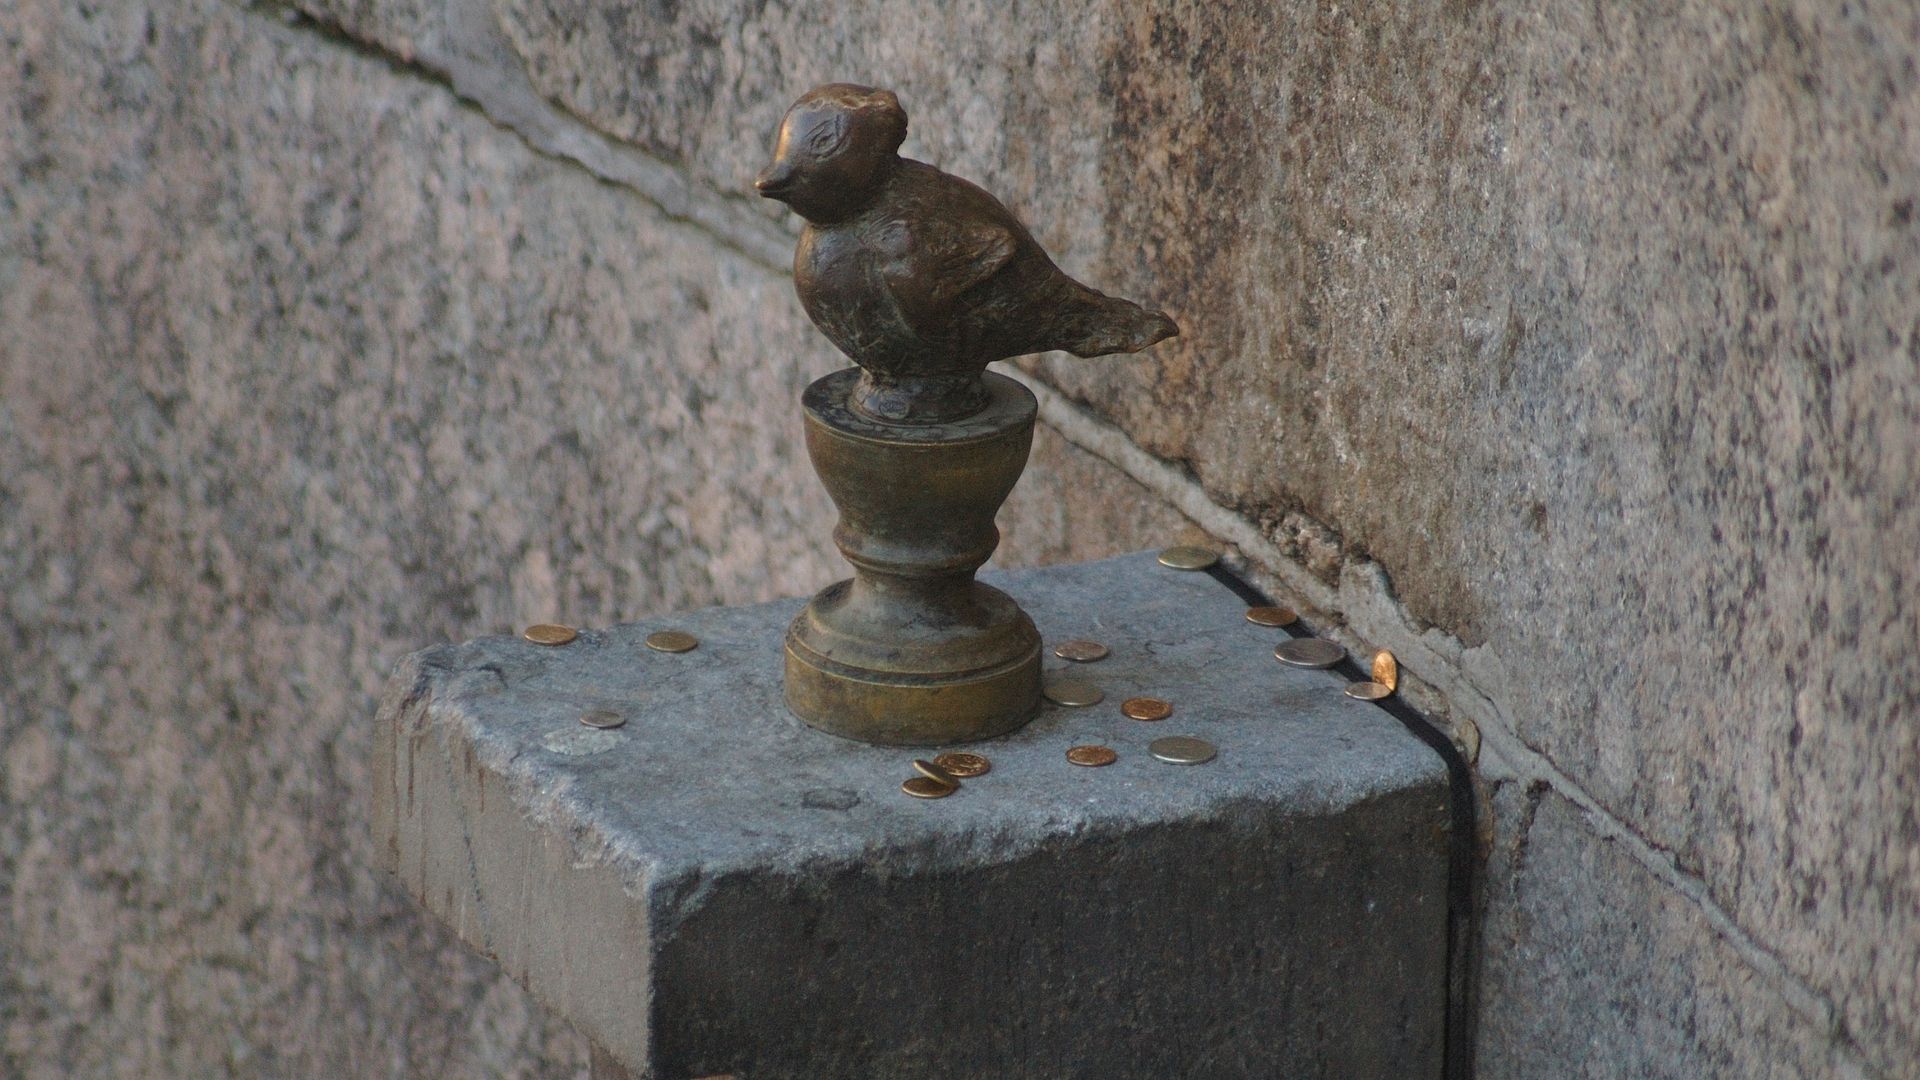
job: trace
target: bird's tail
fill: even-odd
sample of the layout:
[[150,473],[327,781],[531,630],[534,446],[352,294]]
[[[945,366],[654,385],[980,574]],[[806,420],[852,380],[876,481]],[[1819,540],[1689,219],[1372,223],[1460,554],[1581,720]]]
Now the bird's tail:
[[1055,347],[1085,358],[1120,353],[1134,353],[1178,334],[1179,328],[1167,314],[1147,309],[1126,299],[1106,295],[1082,286],[1081,293],[1068,303],[1069,313],[1064,321],[1062,339]]

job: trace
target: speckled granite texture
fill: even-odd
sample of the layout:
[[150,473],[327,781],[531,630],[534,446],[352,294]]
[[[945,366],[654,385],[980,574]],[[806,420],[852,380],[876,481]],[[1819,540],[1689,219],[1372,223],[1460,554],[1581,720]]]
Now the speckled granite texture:
[[793,448],[785,400],[834,360],[810,339],[780,274],[783,223],[740,193],[786,103],[817,78],[858,76],[897,87],[914,119],[907,150],[999,191],[1076,276],[1165,305],[1185,331],[1147,363],[1038,362],[1056,421],[1007,517],[1010,562],[1147,547],[1181,523],[1128,474],[1224,534],[1318,614],[1403,654],[1414,699],[1482,729],[1492,828],[1479,1058],[1486,1076],[1909,1075],[1920,1056],[1920,604],[1920,74],[1920,18],[1908,4],[1683,3],[1071,4],[303,0],[305,14],[186,1],[92,6],[25,0],[0,12],[0,656],[8,811],[0,820],[7,939],[5,1061],[52,1071],[243,1071],[263,1060],[400,1072],[468,1054],[479,1069],[540,1071],[576,1051],[381,887],[363,854],[364,720],[382,670],[407,648],[558,612],[588,620],[807,590],[834,573],[823,506]]

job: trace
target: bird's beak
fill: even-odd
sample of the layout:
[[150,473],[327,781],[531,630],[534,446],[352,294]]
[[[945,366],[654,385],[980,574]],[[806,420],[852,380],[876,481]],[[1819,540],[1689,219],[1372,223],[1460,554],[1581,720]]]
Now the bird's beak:
[[779,199],[792,184],[795,174],[795,168],[786,160],[779,160],[761,172],[754,182],[754,187],[758,193],[764,197]]

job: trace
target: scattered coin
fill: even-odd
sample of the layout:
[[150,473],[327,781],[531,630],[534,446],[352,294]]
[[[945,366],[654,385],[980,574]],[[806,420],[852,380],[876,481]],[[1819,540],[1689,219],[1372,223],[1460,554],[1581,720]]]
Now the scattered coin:
[[1391,693],[1397,690],[1398,670],[1397,660],[1388,650],[1379,650],[1374,656],[1371,667],[1373,681],[1382,685]]
[[523,633],[525,640],[539,645],[552,646],[564,645],[578,638],[578,632],[573,628],[565,625],[541,623],[528,626]]
[[946,797],[958,789],[958,785],[939,781],[926,776],[914,776],[902,783],[901,790],[911,796],[924,799],[934,799]]
[[1368,701],[1378,701],[1390,695],[1393,691],[1385,685],[1376,681],[1363,681],[1349,684],[1344,691],[1346,695],[1352,698]]
[[1110,651],[1104,644],[1089,640],[1076,639],[1064,642],[1057,646],[1053,653],[1058,657],[1075,662],[1094,662],[1106,658]]
[[626,717],[617,711],[605,709],[596,709],[584,712],[580,717],[581,724],[590,728],[603,729],[614,729],[623,726],[627,721]]
[[1345,650],[1335,642],[1317,638],[1298,638],[1282,642],[1275,650],[1275,657],[1282,662],[1294,666],[1306,668],[1328,668],[1345,658]]
[[1111,764],[1117,760],[1117,753],[1108,747],[1096,745],[1081,745],[1070,748],[1065,755],[1069,762],[1076,765],[1090,767],[1099,767]]
[[1050,701],[1058,705],[1075,707],[1095,705],[1104,699],[1104,694],[1099,688],[1085,681],[1073,679],[1054,679],[1046,682],[1043,687],[1043,695]]
[[1293,609],[1282,606],[1261,606],[1249,608],[1246,613],[1246,620],[1257,625],[1272,627],[1285,627],[1297,621],[1298,615]]
[[1126,700],[1121,707],[1122,714],[1132,719],[1142,721],[1156,721],[1163,720],[1170,716],[1173,710],[1171,704],[1161,699],[1150,697],[1137,697]]
[[958,786],[958,779],[935,762],[915,758],[911,766],[924,777],[953,786]]
[[673,630],[665,630],[650,634],[645,640],[647,647],[653,650],[670,653],[682,653],[694,649],[699,643],[696,637],[683,631]]
[[952,776],[964,779],[984,775],[991,770],[991,762],[985,757],[978,754],[963,752],[947,752],[934,757],[934,763]]
[[1158,560],[1162,565],[1179,570],[1203,570],[1215,564],[1219,558],[1218,552],[1196,546],[1182,545],[1163,549],[1158,555]]
[[1159,760],[1177,764],[1199,764],[1213,759],[1217,753],[1214,745],[1204,740],[1188,736],[1171,736],[1154,740],[1149,746],[1150,753]]

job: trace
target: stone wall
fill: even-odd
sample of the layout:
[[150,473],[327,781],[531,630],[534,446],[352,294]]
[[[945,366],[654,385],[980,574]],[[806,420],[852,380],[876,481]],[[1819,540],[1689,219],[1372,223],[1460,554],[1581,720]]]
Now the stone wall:
[[592,625],[661,610],[806,592],[836,574],[827,507],[798,451],[793,397],[837,360],[806,326],[784,276],[792,225],[742,192],[787,101],[813,82],[852,77],[897,88],[914,121],[906,149],[999,191],[1071,271],[1171,310],[1186,333],[1143,360],[1029,363],[1048,426],[1004,521],[1006,563],[1081,559],[1211,533],[1253,574],[1362,645],[1400,654],[1415,698],[1481,748],[1489,852],[1477,1046],[1483,1076],[1910,1076],[1920,1053],[1920,603],[1920,20],[1907,5],[1398,3],[634,3],[627,0],[304,0],[299,6],[22,0],[0,12],[0,816],[0,1072],[57,1075],[549,1075],[582,1068],[578,1040],[421,917],[371,870],[366,835],[367,718],[384,671],[408,649],[549,617]]

